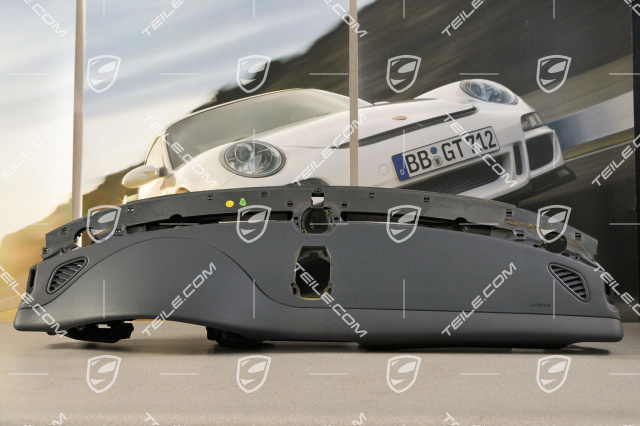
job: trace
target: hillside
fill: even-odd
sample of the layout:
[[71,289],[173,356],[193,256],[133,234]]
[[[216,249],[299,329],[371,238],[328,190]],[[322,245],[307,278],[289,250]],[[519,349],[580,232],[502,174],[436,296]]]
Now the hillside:
[[[536,80],[537,60],[548,55],[561,54],[573,57],[569,76],[581,74],[630,55],[632,50],[630,9],[621,2],[602,1],[564,0],[556,4],[556,20],[552,19],[551,4],[523,1],[485,2],[450,37],[441,33],[462,10],[462,4],[470,11],[470,3],[443,1],[406,0],[405,19],[403,19],[402,2],[380,0],[359,11],[360,26],[368,33],[359,39],[359,97],[370,102],[410,99],[439,86],[466,78],[459,73],[500,73],[486,78],[496,80],[522,95],[538,90]],[[265,85],[256,93],[261,93],[290,88],[316,88],[348,95],[347,76],[310,76],[309,73],[344,73],[348,71],[348,26],[340,24],[316,42],[301,55],[272,62]],[[386,81],[387,59],[399,55],[416,55],[422,58],[419,77],[413,87],[398,95],[388,88]],[[194,111],[233,100],[249,96],[234,84],[220,89],[210,101],[195,108]],[[549,96],[554,102],[558,103],[558,97]]]
[[[71,200],[60,205],[49,215],[38,222],[47,225],[30,225],[4,237],[0,242],[0,259],[2,259],[2,265],[20,284],[19,291],[24,291],[28,274],[29,268],[41,260],[40,256],[41,250],[45,243],[45,234],[71,220]],[[125,195],[133,195],[137,191],[124,188],[120,183],[123,177],[131,168],[107,176],[104,182],[94,190],[84,195],[83,200],[83,216],[92,207],[105,204],[120,205]],[[8,286],[4,285],[0,287],[0,321],[13,320],[14,310],[19,302],[19,298]]]

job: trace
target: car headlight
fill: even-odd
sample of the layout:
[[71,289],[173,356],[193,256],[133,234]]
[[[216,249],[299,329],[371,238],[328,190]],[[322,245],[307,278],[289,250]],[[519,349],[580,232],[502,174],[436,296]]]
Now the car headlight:
[[522,128],[525,132],[545,125],[543,121],[535,111],[534,113],[530,113],[522,116],[521,118]]
[[263,177],[271,175],[279,171],[284,164],[284,155],[276,148],[264,142],[254,141],[242,141],[232,145],[224,151],[222,164],[231,171],[237,174],[248,177]]
[[509,89],[497,83],[485,80],[473,79],[475,80],[466,80],[461,82],[461,89],[468,95],[481,100],[494,103],[505,104],[517,104],[517,96]]

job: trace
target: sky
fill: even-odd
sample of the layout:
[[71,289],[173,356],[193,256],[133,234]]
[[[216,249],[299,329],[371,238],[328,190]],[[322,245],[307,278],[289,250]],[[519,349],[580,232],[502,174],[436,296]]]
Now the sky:
[[[150,127],[149,115],[163,126],[169,125],[212,97],[218,88],[234,83],[238,57],[259,54],[278,59],[302,53],[319,37],[341,23],[340,17],[322,0],[246,0],[184,1],[174,10],[170,0],[137,1],[115,0],[87,1],[85,59],[103,55],[114,55],[122,59],[114,86],[99,94],[89,90],[85,80],[84,111],[83,193],[90,192],[107,175],[143,161],[156,133]],[[0,18],[3,59],[0,63],[0,125],[4,133],[0,146],[0,191],[3,209],[0,215],[0,237],[43,219],[59,205],[69,200],[71,191],[75,14],[75,0],[27,0],[4,4]],[[333,0],[332,5],[339,4],[348,11],[348,0]],[[149,27],[154,19],[163,22],[157,28]],[[375,0],[360,0],[359,7],[364,7]],[[43,233],[51,229],[43,224]]]

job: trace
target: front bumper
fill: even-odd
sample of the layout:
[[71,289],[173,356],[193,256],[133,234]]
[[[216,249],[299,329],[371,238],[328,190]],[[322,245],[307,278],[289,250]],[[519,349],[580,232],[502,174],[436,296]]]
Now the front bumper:
[[550,190],[576,179],[575,173],[565,165],[551,170],[531,179],[525,187],[498,198],[497,201],[516,204],[525,199]]

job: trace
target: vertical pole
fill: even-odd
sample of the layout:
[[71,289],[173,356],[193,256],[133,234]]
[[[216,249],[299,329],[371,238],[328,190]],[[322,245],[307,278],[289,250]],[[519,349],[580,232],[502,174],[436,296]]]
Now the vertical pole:
[[72,220],[82,217],[82,159],[83,137],[83,99],[84,77],[85,20],[85,14],[86,0],[76,0],[76,20],[75,53],[74,91],[73,139],[72,178]]
[[[355,29],[355,23],[349,32],[349,87],[350,109],[350,123],[358,122],[358,36]],[[353,132],[350,136],[350,186],[358,186],[358,126],[352,125]],[[357,24],[357,0],[350,0],[350,14],[354,22]]]
[[[632,16],[633,50],[633,82],[634,104],[634,139],[640,136],[640,16],[634,6]],[[635,155],[636,189],[636,205],[637,223],[640,223],[640,198],[637,194],[640,187],[640,155]],[[637,226],[636,233],[637,243],[640,242],[640,226]],[[640,257],[637,252],[638,264],[640,269]],[[640,292],[640,288],[636,281],[636,290]],[[640,244],[638,249],[640,251]]]

